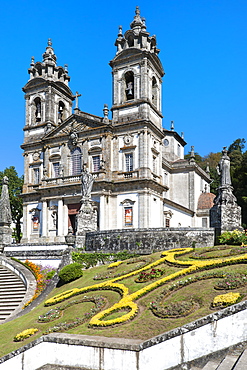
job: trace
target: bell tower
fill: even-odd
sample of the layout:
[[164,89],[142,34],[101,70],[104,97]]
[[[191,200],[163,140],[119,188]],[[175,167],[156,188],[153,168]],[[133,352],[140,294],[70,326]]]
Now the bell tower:
[[61,67],[56,64],[57,58],[52,47],[52,43],[49,38],[45,52],[43,55],[43,62],[35,62],[32,56],[30,67],[28,71],[30,78],[26,85],[22,88],[25,93],[26,105],[26,117],[24,130],[25,134],[25,138],[35,135],[42,135],[52,128],[58,125],[72,114],[72,102],[74,98],[68,84],[70,78],[68,75],[68,71],[67,66]]
[[134,19],[130,25],[131,29],[126,31],[124,36],[120,25],[118,36],[115,43],[117,50],[115,57],[109,64],[112,68],[113,82],[113,105],[111,109],[113,116],[113,124],[140,119],[144,119],[152,121],[157,127],[162,128],[161,97],[161,88],[164,71],[158,55],[159,51],[156,46],[156,37],[149,34],[146,30],[145,19],[140,17],[140,12],[139,7],[136,7]]

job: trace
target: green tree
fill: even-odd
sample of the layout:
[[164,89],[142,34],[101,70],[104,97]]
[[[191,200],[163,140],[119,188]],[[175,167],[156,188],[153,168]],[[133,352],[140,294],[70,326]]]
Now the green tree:
[[15,223],[16,227],[15,237],[18,243],[21,239],[21,220],[23,213],[22,203],[22,198],[19,197],[22,192],[23,180],[23,176],[19,177],[17,172],[14,166],[10,166],[10,167],[5,169],[4,171],[0,171],[0,190],[2,190],[2,180],[4,176],[7,176],[9,180],[9,187],[8,185],[9,190],[10,206],[11,206],[12,218],[13,223]]

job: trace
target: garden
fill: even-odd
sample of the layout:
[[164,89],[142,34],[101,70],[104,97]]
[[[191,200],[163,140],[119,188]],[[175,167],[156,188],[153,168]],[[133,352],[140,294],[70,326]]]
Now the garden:
[[227,244],[209,248],[185,248],[175,249],[143,256],[131,255],[126,255],[114,259],[110,257],[100,264],[96,261],[86,265],[78,260],[85,258],[76,252],[73,264],[66,267],[65,271],[60,272],[60,283],[45,300],[30,312],[17,319],[1,325],[0,350],[1,356],[42,335],[55,332],[61,332],[112,337],[147,339],[200,318],[215,311],[247,299],[247,246],[241,241],[241,245]]

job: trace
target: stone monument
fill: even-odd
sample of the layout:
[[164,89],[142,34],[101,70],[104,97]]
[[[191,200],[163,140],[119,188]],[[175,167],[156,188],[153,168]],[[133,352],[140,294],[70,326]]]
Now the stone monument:
[[4,175],[2,182],[2,191],[0,201],[0,252],[2,252],[4,248],[4,246],[11,244],[12,240],[12,231],[10,226],[12,221],[12,217],[11,212],[9,197],[8,188],[8,178]]
[[230,158],[228,157],[226,147],[224,147],[222,152],[222,156],[220,161],[217,167],[218,174],[220,175],[220,185],[217,191],[217,195],[214,201],[214,206],[210,210],[210,226],[215,228],[216,236],[219,236],[222,232],[227,231],[232,231],[236,229],[242,230],[241,223],[241,207],[237,205],[237,201],[235,196],[233,194],[233,188],[231,183],[230,168]]
[[81,177],[82,187],[82,193],[81,206],[79,212],[77,216],[77,220],[76,243],[76,247],[81,248],[85,247],[85,237],[87,232],[96,231],[97,229],[97,211],[91,198],[91,193],[94,180],[92,174],[88,170],[85,164],[84,164]]

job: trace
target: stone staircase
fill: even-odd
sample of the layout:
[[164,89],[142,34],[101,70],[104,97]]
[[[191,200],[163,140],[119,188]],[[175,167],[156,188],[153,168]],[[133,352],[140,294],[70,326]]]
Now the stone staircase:
[[202,361],[201,364],[195,365],[197,366],[192,365],[187,367],[183,367],[183,369],[194,370],[247,370],[247,349],[246,345],[240,344],[236,348],[229,350],[225,353],[213,354],[211,356],[207,356],[207,360]]
[[0,264],[0,323],[9,317],[20,305],[24,297],[26,292],[26,288],[22,280],[13,272],[4,266]]

